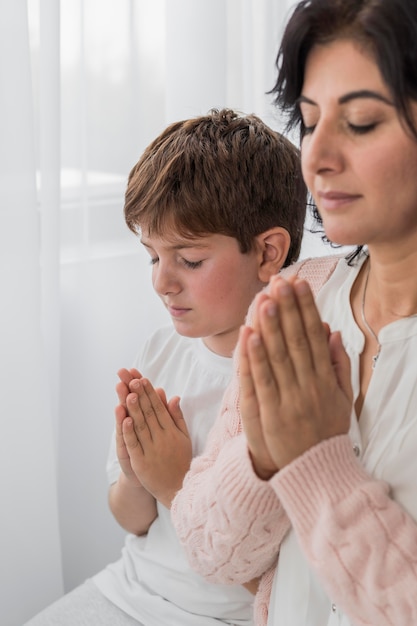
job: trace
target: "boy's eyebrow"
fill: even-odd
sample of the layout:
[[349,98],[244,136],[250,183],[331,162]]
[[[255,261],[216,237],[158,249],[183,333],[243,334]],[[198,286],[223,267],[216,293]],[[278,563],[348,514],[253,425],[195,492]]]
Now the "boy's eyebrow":
[[[190,242],[186,240],[183,241],[172,245],[168,247],[173,250],[177,250],[193,248],[199,248],[203,249],[208,247],[206,243]],[[147,243],[142,237],[140,240],[143,245],[148,248],[152,248],[152,247],[151,243]]]
[[[356,91],[350,92],[342,96],[338,100],[338,104],[345,104],[353,100],[358,99],[372,99],[380,101],[390,106],[394,106],[393,102],[381,94],[377,92],[370,90],[360,90]],[[297,104],[306,103],[317,107],[317,103],[305,96],[301,95],[297,100]]]

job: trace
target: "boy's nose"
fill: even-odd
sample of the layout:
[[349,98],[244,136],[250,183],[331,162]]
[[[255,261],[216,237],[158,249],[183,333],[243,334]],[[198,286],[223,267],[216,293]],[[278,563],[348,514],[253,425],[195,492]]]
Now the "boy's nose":
[[158,295],[162,296],[166,295],[170,293],[178,293],[180,289],[180,285],[178,280],[174,272],[166,267],[161,266],[154,268],[153,277],[153,286]]

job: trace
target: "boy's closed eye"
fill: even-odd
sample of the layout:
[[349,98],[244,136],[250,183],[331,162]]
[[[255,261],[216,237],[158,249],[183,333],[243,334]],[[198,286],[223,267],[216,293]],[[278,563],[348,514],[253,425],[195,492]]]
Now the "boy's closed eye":
[[[184,258],[181,258],[181,262],[188,268],[193,269],[195,269],[201,266],[203,262],[203,260],[193,261],[188,260]],[[154,257],[150,259],[150,265],[152,266],[156,264],[159,260],[159,257]]]

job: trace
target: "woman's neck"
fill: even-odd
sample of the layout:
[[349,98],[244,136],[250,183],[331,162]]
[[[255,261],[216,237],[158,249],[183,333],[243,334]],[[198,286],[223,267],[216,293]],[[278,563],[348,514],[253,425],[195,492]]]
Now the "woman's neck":
[[366,305],[367,319],[373,320],[373,328],[378,332],[380,328],[398,319],[417,314],[417,248],[412,254],[388,261],[381,259],[370,251],[370,257],[366,263],[369,264],[369,272],[366,289]]
[[417,314],[417,258],[417,253],[412,254],[398,259],[391,258],[389,261],[371,249],[369,253],[369,258],[364,262],[351,291],[351,306],[354,317],[365,338],[363,349],[360,358],[360,390],[355,402],[355,410],[359,420],[364,400],[374,369],[378,367],[378,359],[382,349],[379,340],[379,334],[382,328],[399,319]]

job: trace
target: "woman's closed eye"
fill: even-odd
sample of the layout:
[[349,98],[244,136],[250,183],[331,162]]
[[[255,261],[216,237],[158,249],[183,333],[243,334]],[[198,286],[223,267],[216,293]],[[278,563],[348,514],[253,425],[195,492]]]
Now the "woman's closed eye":
[[315,125],[307,126],[301,119],[301,137],[303,137],[310,134],[314,131],[315,127]]
[[[377,127],[378,123],[376,122],[365,124],[354,124],[347,121],[347,127],[349,131],[353,134],[358,135],[363,135],[373,131]],[[301,137],[312,134],[316,128],[316,124],[308,125],[301,119]]]
[[350,130],[353,134],[361,135],[370,132],[376,128],[377,124],[377,123],[362,124],[360,125],[356,124],[348,123],[348,126]]

